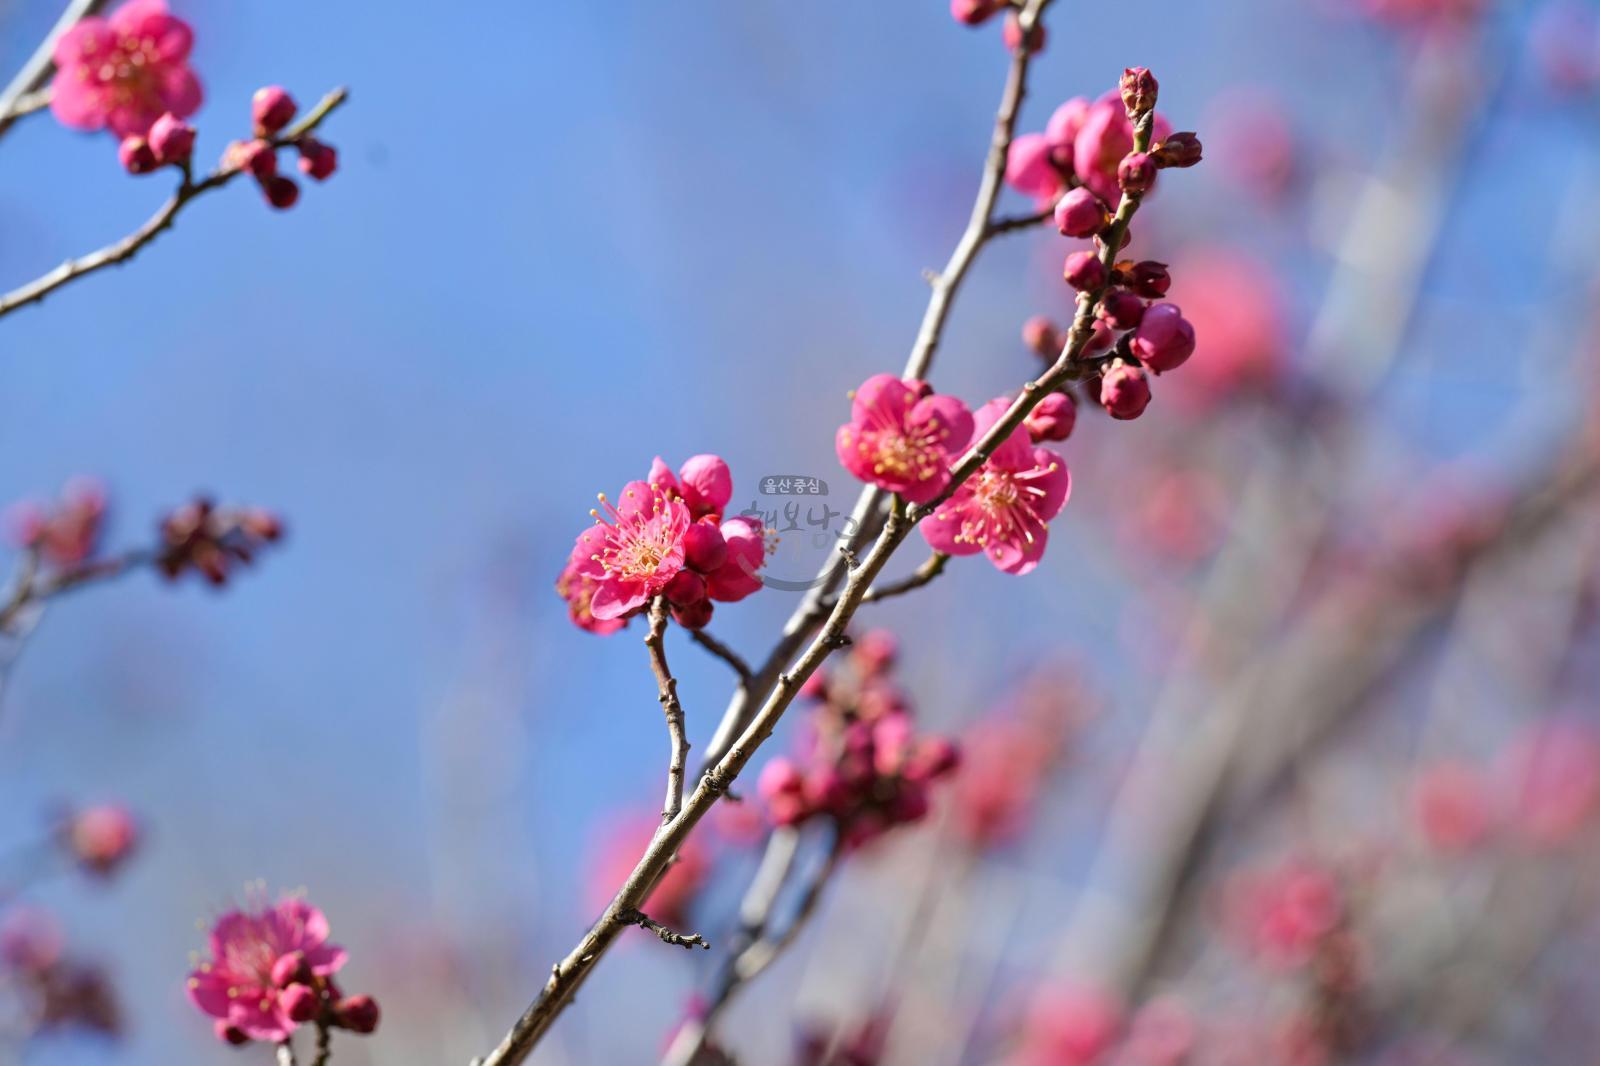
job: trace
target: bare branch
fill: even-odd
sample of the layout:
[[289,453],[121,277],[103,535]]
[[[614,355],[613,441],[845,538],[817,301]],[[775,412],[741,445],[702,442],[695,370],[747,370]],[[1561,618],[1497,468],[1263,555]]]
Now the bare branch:
[[674,931],[650,918],[641,911],[635,909],[623,915],[630,924],[637,925],[650,931],[665,943],[691,950],[697,946],[709,950],[711,945],[705,938],[698,934],[684,934]]
[[689,630],[691,639],[713,655],[726,663],[738,676],[742,685],[748,685],[752,678],[752,671],[749,665],[738,653],[703,629]]
[[666,794],[662,811],[662,824],[670,822],[682,808],[688,747],[683,708],[677,692],[677,681],[671,673],[665,655],[664,638],[669,618],[665,597],[659,595],[651,604],[649,615],[650,626],[645,641],[658,686],[658,697],[665,714],[671,747]]
[[[127,261],[172,226],[186,205],[203,194],[226,185],[243,172],[237,169],[220,168],[199,182],[192,181],[187,171],[177,190],[155,214],[130,235],[97,251],[76,259],[68,260],[52,271],[0,297],[0,317],[41,300],[56,289],[107,267]],[[347,90],[340,88],[326,95],[311,112],[272,142],[275,148],[285,147],[317,128],[324,119],[348,98]]]
[[870,590],[863,599],[864,603],[880,602],[887,599],[906,594],[930,583],[943,573],[950,557],[942,553],[935,552],[910,575],[902,580],[877,586]]

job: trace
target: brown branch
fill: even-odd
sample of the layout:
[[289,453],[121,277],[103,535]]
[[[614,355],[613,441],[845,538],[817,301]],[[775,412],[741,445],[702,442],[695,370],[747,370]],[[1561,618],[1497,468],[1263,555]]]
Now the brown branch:
[[296,1059],[291,1040],[286,1038],[276,1045],[275,1058],[277,1066],[296,1066]]
[[[930,279],[931,294],[901,377],[926,379],[956,294],[992,233],[995,210],[1002,190],[1007,157],[1025,95],[1033,53],[1025,48],[1014,51],[996,116],[976,198],[965,229],[943,270]],[[828,615],[836,592],[845,576],[841,558],[831,557],[822,565],[810,591],[790,616],[776,645],[748,682],[734,694],[710,742],[701,768],[708,769],[724,756],[736,737],[747,727],[757,707],[771,694],[782,672]],[[887,493],[874,486],[864,486],[850,515],[851,536],[845,546],[858,553],[879,533],[887,508]],[[1019,27],[1026,33],[1040,23],[1052,0],[1027,0],[1017,12]]]
[[[83,19],[95,15],[108,4],[110,0],[72,0],[47,36],[18,73],[0,94],[0,136],[4,135],[18,118],[48,105],[49,94],[46,87],[55,70],[53,58],[55,46],[61,36]],[[36,101],[41,92],[45,98],[42,104]],[[26,102],[35,106],[24,106]]]
[[319,1020],[316,1027],[316,1055],[311,1066],[326,1066],[331,1060],[331,1026],[324,1020]]
[[742,685],[748,685],[752,678],[752,671],[749,665],[738,653],[703,629],[689,630],[691,639],[714,656],[725,662],[738,676]]
[[1005,217],[993,220],[987,227],[986,236],[991,237],[999,236],[1022,230],[1029,229],[1049,221],[1054,217],[1054,207],[1042,209],[1027,215]]
[[679,933],[651,919],[641,911],[635,909],[623,915],[630,924],[637,925],[650,931],[665,943],[691,950],[697,946],[710,950],[711,944],[699,934],[685,934]]
[[898,581],[876,586],[868,591],[863,600],[864,603],[878,602],[908,593],[929,584],[943,573],[950,557],[940,552],[935,552],[909,576]]
[[649,615],[649,629],[645,639],[652,668],[658,684],[658,697],[665,715],[671,748],[665,799],[662,811],[662,824],[669,823],[682,809],[688,747],[685,726],[685,715],[677,690],[677,682],[667,663],[664,644],[669,615],[665,597],[659,595],[651,604]]
[[[163,206],[141,226],[125,238],[80,258],[68,260],[52,271],[0,297],[0,317],[41,300],[56,289],[103,269],[129,260],[162,233],[172,227],[183,208],[199,196],[228,184],[244,171],[223,167],[195,183],[186,168],[180,185]],[[310,113],[271,142],[275,149],[285,147],[317,128],[324,119],[348,99],[347,89],[339,88],[326,95]]]

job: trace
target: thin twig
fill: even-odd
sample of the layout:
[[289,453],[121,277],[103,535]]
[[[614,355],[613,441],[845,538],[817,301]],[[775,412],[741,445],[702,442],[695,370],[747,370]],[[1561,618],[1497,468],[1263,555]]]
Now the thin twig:
[[[110,266],[129,260],[164,231],[172,227],[177,217],[186,205],[203,194],[226,185],[244,171],[237,169],[221,168],[198,182],[192,181],[186,169],[180,185],[163,206],[141,226],[125,238],[80,258],[68,260],[50,272],[0,297],[0,317],[40,300],[58,288]],[[286,147],[318,127],[325,118],[348,99],[347,89],[339,88],[325,96],[311,112],[273,141],[274,148]]]
[[691,639],[714,656],[722,660],[739,676],[741,684],[747,685],[751,681],[752,671],[748,663],[727,645],[703,629],[689,630]]
[[988,226],[986,236],[993,237],[1007,234],[1017,231],[1033,228],[1052,219],[1055,208],[1046,208],[1027,215],[1013,216],[993,220]]
[[22,106],[24,99],[43,90],[48,103],[48,91],[44,89],[55,71],[53,56],[56,44],[62,35],[84,18],[95,15],[108,4],[110,0],[72,0],[47,36],[18,73],[0,94],[0,136],[4,135],[17,118],[39,108],[26,108]]
[[78,587],[116,578],[159,560],[159,553],[151,549],[136,549],[108,558],[91,560],[39,576],[37,553],[30,552],[25,555],[6,602],[0,606],[0,635],[9,634],[22,614],[28,609]]
[[929,584],[943,573],[950,557],[940,552],[935,552],[909,576],[898,581],[876,586],[868,591],[863,600],[864,603],[878,602],[908,593]]
[[296,1066],[296,1060],[291,1040],[286,1038],[277,1044],[275,1054],[277,1066]]
[[311,1066],[326,1066],[331,1060],[331,1028],[326,1021],[319,1020],[316,1027],[316,1055]]
[[645,641],[658,686],[658,697],[665,715],[671,747],[666,794],[662,811],[662,824],[670,822],[682,808],[688,748],[683,707],[677,693],[677,682],[668,665],[665,654],[665,633],[669,618],[665,596],[658,596],[651,604],[649,615],[650,626]]
[[665,943],[691,950],[696,946],[709,950],[711,945],[701,934],[687,934],[679,933],[651,919],[641,911],[634,909],[625,915],[626,920],[631,924],[647,929]]

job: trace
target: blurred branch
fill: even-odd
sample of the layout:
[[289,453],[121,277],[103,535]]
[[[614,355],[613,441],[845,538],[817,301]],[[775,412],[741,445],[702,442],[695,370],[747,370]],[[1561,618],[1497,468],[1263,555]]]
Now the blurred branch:
[[31,550],[25,553],[5,602],[0,605],[0,635],[13,635],[13,629],[26,611],[70,590],[90,584],[114,579],[136,569],[159,562],[160,553],[152,549],[136,549],[106,559],[94,559],[40,576],[38,554]]
[[285,1039],[276,1045],[275,1058],[277,1066],[296,1066],[296,1057],[290,1040]]
[[[237,169],[220,168],[200,181],[193,181],[189,170],[185,168],[182,181],[177,189],[160,210],[130,235],[97,251],[77,259],[68,260],[47,274],[0,297],[0,317],[29,304],[40,301],[58,288],[110,266],[128,261],[163,232],[172,227],[183,208],[201,195],[226,185],[244,171]],[[286,147],[317,128],[324,119],[348,99],[347,89],[339,88],[327,94],[310,113],[271,142],[275,149]]]
[[4,135],[18,118],[49,105],[49,93],[46,87],[55,70],[53,55],[56,44],[62,35],[83,19],[94,15],[107,6],[109,0],[72,0],[43,42],[0,94],[0,136]]
[[669,617],[665,596],[657,596],[649,608],[649,629],[645,640],[653,672],[657,681],[660,701],[665,715],[671,748],[666,793],[661,818],[663,824],[670,822],[682,808],[688,745],[685,728],[685,715],[677,690],[677,682],[670,670],[665,656],[664,639]]
[[793,914],[781,933],[771,934],[771,925],[778,903],[794,869],[800,833],[789,826],[772,833],[757,872],[740,906],[740,928],[730,955],[724,963],[702,1012],[682,1025],[662,1059],[663,1066],[690,1066],[704,1047],[719,1020],[739,990],[769,967],[798,937],[813,916],[825,885],[832,879],[843,851],[843,839],[834,827],[823,859],[806,877],[799,891]]
[[[1184,646],[1207,648],[1209,672],[1233,679],[1206,714],[1194,705],[1195,680],[1189,671],[1174,668],[1151,714],[1135,760],[1144,767],[1162,766],[1161,774],[1134,778],[1113,809],[1096,869],[1062,940],[1063,953],[1111,993],[1130,994],[1147,978],[1176,892],[1187,881],[1211,831],[1240,746],[1251,739],[1250,695],[1276,659],[1274,634],[1282,628],[1331,515],[1333,493],[1315,489],[1340,472],[1353,440],[1351,413],[1395,362],[1424,276],[1435,250],[1449,192],[1464,171],[1465,148],[1504,71],[1481,41],[1429,41],[1414,66],[1410,114],[1382,171],[1371,176],[1343,236],[1336,270],[1307,344],[1311,363],[1344,404],[1335,432],[1321,453],[1298,436],[1299,448],[1267,449],[1249,477],[1238,513],[1193,611]],[[1115,887],[1094,884],[1122,879]]]
[[1028,215],[1004,217],[990,221],[985,234],[990,237],[998,236],[1040,225],[1053,219],[1054,207],[1041,210]]
[[703,629],[692,629],[688,631],[692,640],[713,655],[726,663],[738,676],[742,685],[749,683],[752,677],[751,668],[745,660],[728,646]]

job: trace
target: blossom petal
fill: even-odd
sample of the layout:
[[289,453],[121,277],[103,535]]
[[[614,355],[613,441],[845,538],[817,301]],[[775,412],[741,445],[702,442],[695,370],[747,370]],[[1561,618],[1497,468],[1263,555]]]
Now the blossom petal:
[[58,71],[52,82],[50,108],[57,120],[69,128],[87,131],[99,130],[105,126],[106,116],[102,103],[102,96],[97,83],[84,78],[77,68],[65,68]]
[[913,407],[908,420],[912,427],[928,426],[938,431],[940,444],[952,454],[958,454],[965,450],[971,441],[975,426],[974,417],[963,402],[954,396],[944,395],[934,395],[922,399]]
[[597,587],[591,601],[591,613],[595,618],[603,621],[618,618],[644,605],[647,597],[643,584],[617,581],[603,581]]
[[191,68],[185,65],[171,68],[164,72],[159,89],[159,98],[164,110],[169,111],[179,118],[185,118],[195,113],[203,101],[203,92],[201,84]]
[[730,501],[733,493],[731,471],[725,460],[718,456],[709,454],[702,454],[691,457],[679,468],[685,499],[692,510],[699,514],[722,512]]
[[1031,485],[1043,489],[1045,494],[1034,503],[1034,511],[1041,521],[1049,521],[1058,515],[1070,496],[1071,486],[1070,474],[1066,461],[1057,453],[1047,448],[1034,448],[1032,455],[1032,460],[1038,472],[1037,476],[1029,480]]
[[879,374],[871,376],[858,388],[852,402],[852,419],[859,424],[883,424],[902,426],[909,410],[915,402],[917,394],[903,381],[893,374]]
[[189,998],[203,1013],[216,1018],[225,1018],[229,1016],[233,1001],[227,993],[232,984],[215,972],[195,971],[190,976],[186,984],[186,990]]
[[981,548],[971,541],[958,540],[961,530],[960,506],[963,499],[959,496],[943,504],[918,525],[925,539],[934,550],[947,555],[962,556],[976,554]]
[[53,59],[58,71],[71,71],[76,68],[97,62],[115,47],[117,35],[105,18],[91,17],[80,21],[64,33],[57,41],[53,51]]

